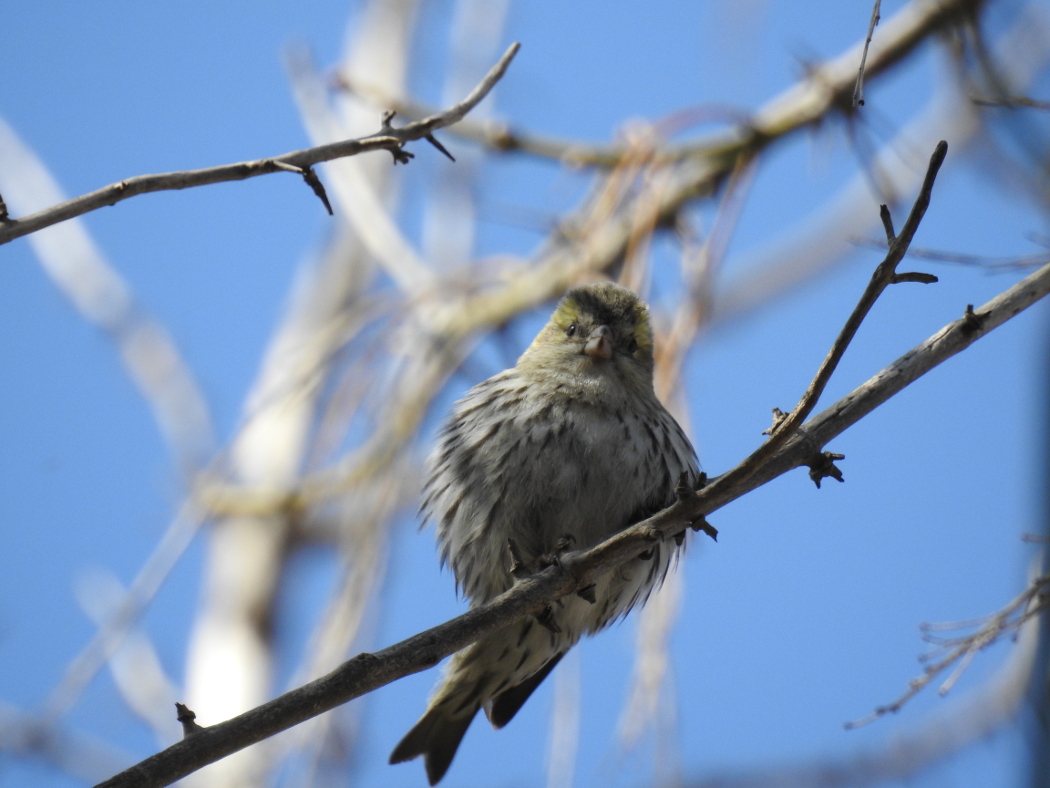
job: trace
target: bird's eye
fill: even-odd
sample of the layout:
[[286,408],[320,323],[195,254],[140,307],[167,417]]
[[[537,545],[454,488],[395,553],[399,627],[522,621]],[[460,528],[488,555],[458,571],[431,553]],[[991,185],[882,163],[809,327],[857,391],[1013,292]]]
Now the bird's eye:
[[638,349],[638,344],[635,338],[631,336],[624,345],[628,353],[632,354]]
[[575,336],[577,329],[577,325],[573,322],[566,330],[566,334],[569,338]]

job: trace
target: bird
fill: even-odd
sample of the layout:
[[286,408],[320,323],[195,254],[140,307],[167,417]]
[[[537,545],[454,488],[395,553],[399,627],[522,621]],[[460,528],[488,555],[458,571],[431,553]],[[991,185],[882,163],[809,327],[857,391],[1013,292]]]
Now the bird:
[[[434,522],[442,565],[451,566],[458,590],[476,607],[507,591],[523,571],[536,571],[568,548],[587,549],[673,503],[680,480],[698,483],[698,457],[684,431],[657,398],[653,387],[654,337],[648,306],[633,292],[609,281],[573,287],[560,299],[550,319],[512,367],[476,385],[454,404],[425,466],[421,512],[424,522]],[[539,615],[526,617],[454,653],[421,718],[392,751],[391,765],[422,756],[430,786],[443,778],[473,718],[482,708],[495,729],[507,724],[568,650],[583,636],[596,633],[644,602],[670,569],[684,533],[673,542],[660,542],[577,593],[556,601]]]

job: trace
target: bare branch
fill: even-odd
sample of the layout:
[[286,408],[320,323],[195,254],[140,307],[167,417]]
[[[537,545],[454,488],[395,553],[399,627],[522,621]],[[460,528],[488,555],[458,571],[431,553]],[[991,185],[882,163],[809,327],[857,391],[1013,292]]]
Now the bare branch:
[[[166,673],[152,641],[141,629],[129,629],[109,661],[109,669],[117,690],[127,706],[149,725],[163,747],[177,740],[178,727],[170,717],[170,708],[177,695],[174,684]],[[95,570],[87,574],[76,583],[76,594],[79,604],[98,627],[105,627],[116,617],[115,612],[127,597],[127,591],[114,574],[101,570]]]
[[[765,244],[759,251],[739,256],[733,261],[737,270],[752,271],[723,289],[715,300],[714,323],[738,320],[824,274],[845,258],[855,237],[870,230],[871,188],[864,174],[858,174],[826,201],[807,221]],[[918,188],[922,173],[918,167],[921,155],[915,153],[915,143],[947,139],[956,151],[962,151],[977,138],[982,128],[980,116],[971,102],[960,90],[955,77],[945,77],[945,82],[935,88],[925,109],[895,135],[876,157],[877,166],[894,194],[907,194]],[[1040,15],[1023,15],[996,41],[995,52],[1014,86],[1025,87],[1036,78],[1050,54],[1050,43],[1045,18]],[[885,23],[880,38],[881,43],[893,25]]]
[[386,150],[396,155],[405,155],[402,149],[405,143],[427,137],[436,130],[457,122],[479,103],[502,77],[520,47],[517,43],[511,45],[476,88],[462,101],[441,113],[397,128],[385,127],[380,134],[357,139],[352,139],[292,152],[273,157],[201,169],[132,177],[19,219],[6,219],[0,226],[0,244],[140,194],[166,190],[176,190],[229,181],[235,181],[286,170],[285,164],[304,172],[317,163],[377,150]]
[[[891,713],[895,713],[952,665],[956,668],[939,689],[939,695],[947,694],[978,652],[999,641],[1007,635],[1013,635],[1028,621],[1050,606],[1050,576],[1040,576],[1031,581],[1028,587],[1000,611],[975,624],[968,622],[922,626],[923,639],[947,652],[942,658],[933,660],[936,652],[923,656],[923,660],[929,662],[922,675],[909,682],[908,690],[892,703],[878,708],[869,716],[845,723],[847,729],[861,727]],[[932,634],[936,631],[957,630],[975,626],[975,631],[967,635],[953,638]]]
[[[148,405],[183,477],[192,478],[213,455],[216,442],[208,404],[193,374],[170,334],[135,297],[130,287],[98,247],[81,221],[71,221],[46,233],[35,234],[28,240],[45,274],[85,321],[104,332],[116,347],[128,375]],[[14,208],[30,211],[65,199],[60,186],[34,151],[20,139],[13,129],[0,119],[0,182]],[[8,226],[0,223],[0,234]]]
[[933,714],[923,723],[891,737],[881,746],[838,758],[803,760],[793,763],[778,763],[734,773],[715,774],[683,783],[686,788],[811,788],[859,788],[886,784],[890,781],[904,781],[980,742],[1016,718],[1026,697],[1027,685],[1032,678],[1038,680],[1035,670],[1040,626],[1030,625],[1022,630],[1019,644],[1005,664],[991,680],[953,707]]
[[227,721],[212,726],[100,784],[99,788],[164,786],[212,762],[409,674],[430,668],[446,656],[528,614],[537,613],[554,600],[588,586],[596,578],[651,547],[653,537],[670,538],[699,517],[717,509],[790,470],[806,463],[823,445],[938,364],[955,355],[1050,292],[1050,265],[1039,270],[976,310],[979,323],[976,327],[964,318],[954,321],[806,424],[753,473],[731,488],[713,482],[693,495],[683,496],[672,506],[587,551],[565,554],[560,563],[523,580],[503,595],[452,620],[373,654],[361,653],[326,676]]
[[[787,416],[777,421],[766,444],[730,472],[716,480],[711,484],[728,487],[739,484],[761,468],[786,442],[812,411],[838,364],[867,314],[886,287],[899,281],[896,268],[905,253],[928,207],[934,181],[947,152],[947,142],[941,141],[932,155],[924,182],[910,214],[899,236],[894,237],[886,257],[877,268],[859,301],[800,401]],[[887,207],[881,206],[888,237],[892,234],[892,225]],[[819,479],[825,475],[836,475],[829,467],[819,471],[815,470],[814,481],[819,485]]]
[[[563,223],[533,265],[516,271],[498,286],[450,293],[442,287],[429,294],[426,317],[428,346],[441,351],[429,354],[420,373],[432,383],[446,379],[465,355],[465,347],[482,332],[503,325],[522,312],[556,298],[575,282],[616,265],[628,253],[638,227],[668,227],[685,205],[715,192],[737,165],[775,141],[809,126],[849,99],[862,41],[844,53],[810,71],[805,78],[761,108],[750,123],[709,138],[698,153],[674,168],[657,195],[623,195],[620,209],[610,214],[602,205],[587,204]],[[394,456],[413,434],[435,392],[409,381],[409,395],[401,394],[390,408],[399,411],[385,420],[397,428],[377,431],[362,448],[335,466],[307,477],[297,489],[232,490],[213,486],[213,496],[236,508],[239,501],[249,502],[252,510],[271,510],[316,501],[347,489]],[[882,36],[872,45],[867,70],[869,77],[882,73],[930,35],[980,5],[979,0],[956,0],[936,4],[915,0],[883,23]]]

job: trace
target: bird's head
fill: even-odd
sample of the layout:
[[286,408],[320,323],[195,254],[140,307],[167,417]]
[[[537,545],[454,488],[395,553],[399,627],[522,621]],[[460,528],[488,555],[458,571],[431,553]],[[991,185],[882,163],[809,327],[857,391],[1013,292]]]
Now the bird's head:
[[575,287],[567,292],[558,304],[551,318],[519,361],[519,366],[537,364],[549,369],[553,367],[577,374],[618,372],[629,379],[644,381],[651,387],[652,373],[654,362],[653,334],[647,305],[631,291],[610,282]]

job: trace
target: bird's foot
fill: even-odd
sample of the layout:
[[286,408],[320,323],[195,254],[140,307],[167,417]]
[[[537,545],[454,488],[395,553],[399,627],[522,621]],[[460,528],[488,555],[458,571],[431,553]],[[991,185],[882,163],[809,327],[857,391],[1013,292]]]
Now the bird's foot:
[[537,622],[554,634],[558,634],[562,631],[554,618],[553,609],[551,605],[547,605],[540,613],[535,616]]

